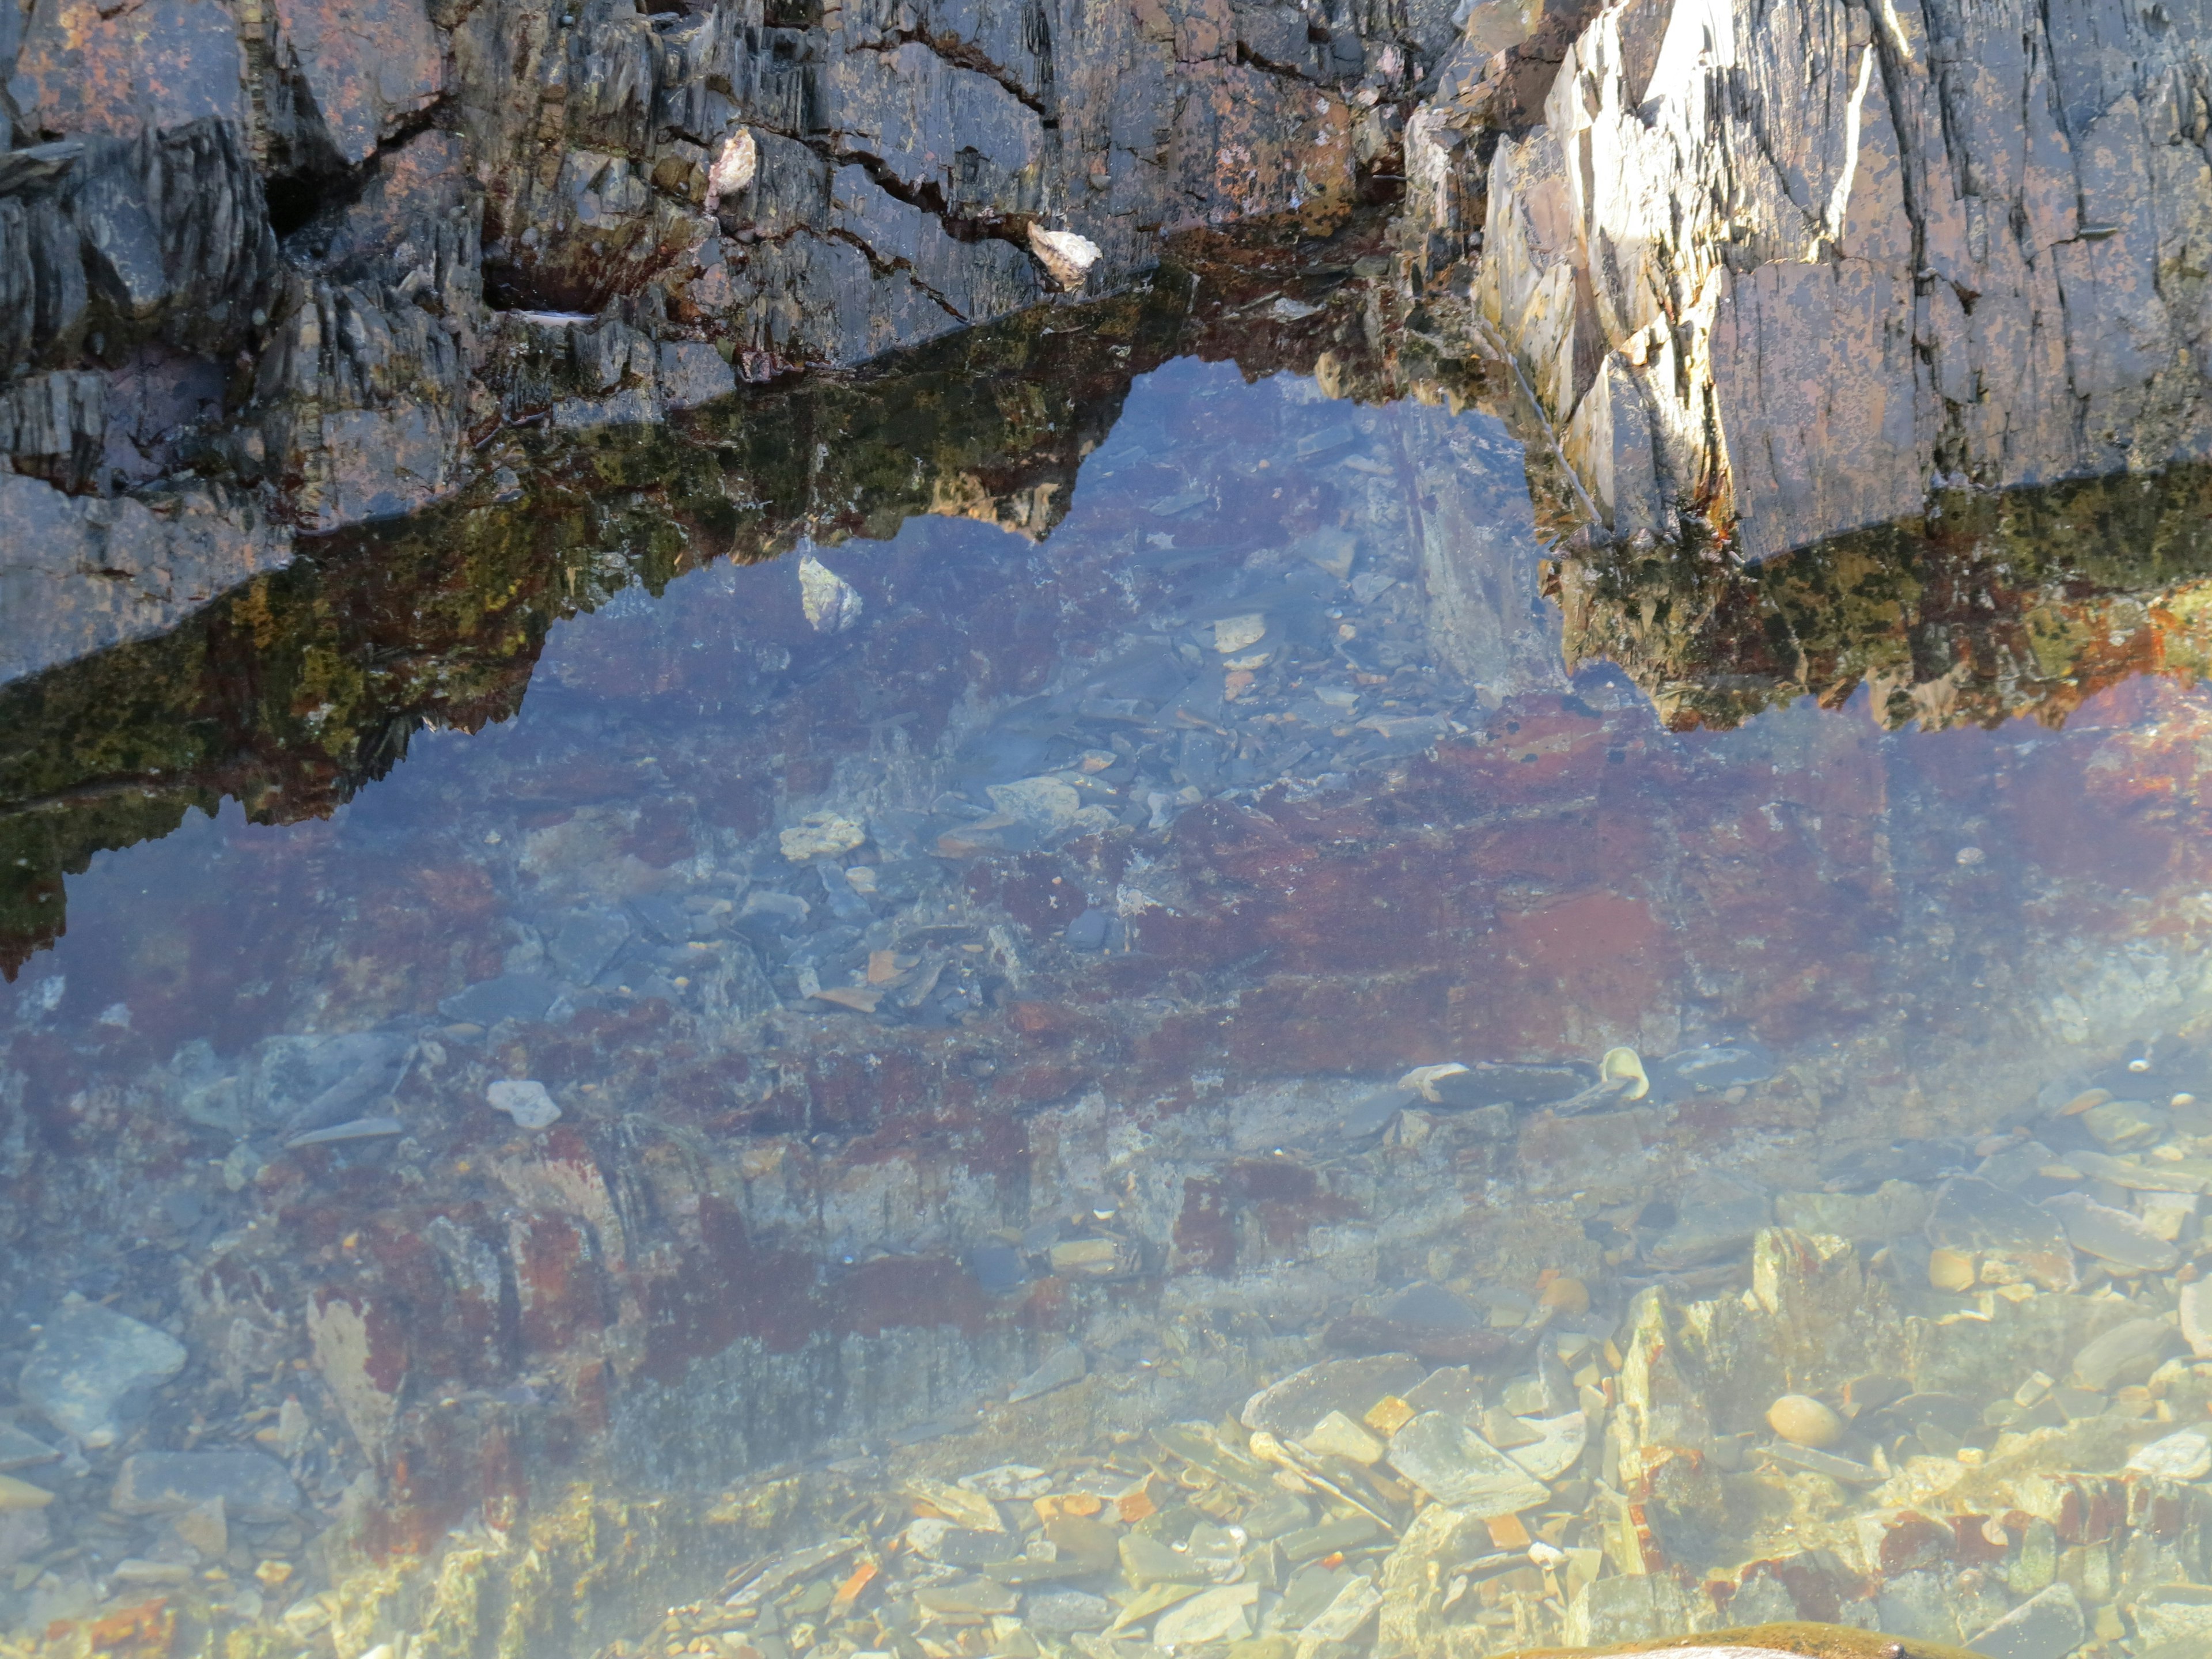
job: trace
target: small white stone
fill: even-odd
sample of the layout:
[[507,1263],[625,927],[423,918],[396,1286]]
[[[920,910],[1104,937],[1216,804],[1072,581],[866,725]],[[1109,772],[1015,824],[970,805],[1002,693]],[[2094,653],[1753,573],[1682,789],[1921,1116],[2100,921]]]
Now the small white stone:
[[722,198],[737,195],[750,188],[757,173],[758,147],[749,130],[741,126],[723,144],[709,170],[706,210],[713,214]]
[[842,632],[855,624],[863,609],[862,595],[811,553],[801,556],[798,568],[803,613],[811,626],[818,633]]
[[1089,270],[1102,257],[1099,246],[1089,239],[1072,231],[1050,231],[1032,225],[1029,232],[1030,248],[1055,283],[1065,290],[1081,287]]
[[562,1114],[541,1081],[531,1080],[501,1079],[489,1085],[488,1101],[493,1109],[507,1114],[520,1128],[543,1129],[558,1120]]

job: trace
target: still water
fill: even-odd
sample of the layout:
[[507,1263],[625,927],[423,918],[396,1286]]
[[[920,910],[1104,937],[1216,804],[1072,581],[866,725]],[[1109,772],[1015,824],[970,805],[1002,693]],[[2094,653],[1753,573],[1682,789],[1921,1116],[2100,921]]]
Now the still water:
[[[1547,548],[1510,397],[1349,398],[1327,363],[1264,374],[1173,355],[1075,406],[997,381],[994,459],[958,462],[960,396],[907,410],[908,439],[743,410],[666,460],[611,439],[564,477],[256,584],[185,634],[9,690],[7,960],[1,1003],[0,1653],[1032,1657],[1485,1656],[1802,1616],[2019,1656],[2212,1652],[2212,1297],[2197,1277],[2212,1169],[2206,585],[2192,479],[1984,502],[1744,573],[1702,556]],[[767,453],[806,474],[807,509],[775,517]]]

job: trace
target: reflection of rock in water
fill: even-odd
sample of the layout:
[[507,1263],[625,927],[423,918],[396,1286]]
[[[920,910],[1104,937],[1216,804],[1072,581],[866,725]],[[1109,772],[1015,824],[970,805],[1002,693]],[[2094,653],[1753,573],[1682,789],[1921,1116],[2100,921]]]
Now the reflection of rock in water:
[[2212,670],[2212,472],[2183,467],[2154,477],[2094,480],[1999,495],[1946,494],[1939,514],[1846,536],[1748,568],[1623,547],[1562,560],[1550,568],[1549,589],[1563,608],[1569,665],[1607,659],[1628,672],[1673,727],[1732,726],[1759,712],[1807,696],[1836,707],[1864,685],[1884,726],[1992,725],[2023,714],[2055,725],[2100,690],[2134,674],[2162,673],[2195,678]]
[[1418,68],[1449,44],[1448,3],[1309,15],[1289,4],[1237,12],[1184,0],[1127,8],[659,6],[365,0],[333,21],[319,5],[180,0],[114,13],[76,0],[39,0],[1,27],[0,371],[17,380],[0,404],[0,460],[54,489],[105,495],[186,476],[257,492],[260,511],[324,531],[425,507],[474,476],[472,447],[504,421],[547,416],[573,427],[647,421],[793,370],[846,367],[1034,306],[1060,291],[1103,293],[1149,267],[1176,230],[1270,217],[1321,228],[1341,220],[1390,152]]
[[[258,822],[320,815],[390,768],[424,722],[474,731],[518,708],[547,627],[637,581],[656,592],[676,574],[720,556],[747,561],[781,554],[800,539],[886,538],[918,513],[965,516],[1037,538],[1065,514],[1082,459],[1107,437],[1133,379],[1184,350],[1236,357],[1252,375],[1323,362],[1340,396],[1392,397],[1408,384],[1372,316],[1386,299],[1371,283],[1286,270],[1279,249],[1211,237],[1186,248],[1205,289],[1181,268],[1154,287],[1075,312],[1042,313],[911,354],[879,378],[808,380],[750,395],[673,428],[622,428],[496,447],[497,470],[463,503],[319,546],[317,558],[240,588],[168,633],[0,689],[1,723],[15,735],[0,776],[0,961],[9,968],[62,927],[62,873],[81,870],[94,851],[167,833],[190,808],[236,798]],[[83,574],[68,592],[88,589],[101,607],[89,623],[57,602],[41,617],[0,617],[0,632],[30,665],[79,656],[112,638],[114,581]],[[1240,309],[1252,295],[1285,290],[1310,296],[1287,319]],[[1506,525],[1528,514],[1510,487],[1468,517]],[[1506,630],[1492,623],[1484,678],[1496,676]],[[1453,398],[1481,383],[1455,369]],[[121,523],[143,510],[129,501],[112,504]],[[1407,457],[1450,469],[1450,455]]]

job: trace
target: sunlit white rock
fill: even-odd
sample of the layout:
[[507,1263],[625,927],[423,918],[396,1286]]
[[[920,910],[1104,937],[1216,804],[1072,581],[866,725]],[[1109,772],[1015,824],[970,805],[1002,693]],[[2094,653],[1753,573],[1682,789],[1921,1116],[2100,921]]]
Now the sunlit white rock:
[[1032,226],[1028,233],[1030,249],[1056,283],[1064,289],[1080,288],[1089,270],[1101,257],[1101,248],[1088,238],[1072,231],[1052,231]]
[[562,1114],[541,1081],[503,1079],[490,1083],[488,1091],[489,1103],[493,1109],[507,1114],[520,1128],[532,1129],[544,1128],[558,1120]]
[[758,147],[749,129],[741,126],[723,143],[709,170],[708,191],[705,206],[708,212],[713,213],[723,198],[737,195],[750,188],[757,173]]
[[864,606],[860,592],[810,553],[800,558],[799,568],[802,608],[807,622],[818,632],[841,632],[854,625]]

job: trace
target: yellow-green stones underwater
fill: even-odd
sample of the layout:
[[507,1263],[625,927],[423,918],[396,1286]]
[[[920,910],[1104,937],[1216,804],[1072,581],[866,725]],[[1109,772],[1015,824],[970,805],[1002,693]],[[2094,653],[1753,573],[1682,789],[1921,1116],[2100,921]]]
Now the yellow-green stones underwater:
[[1667,1656],[1667,1659],[1979,1659],[1965,1649],[1916,1638],[1899,1638],[1854,1628],[1802,1622],[1767,1624],[1672,1638],[1648,1639],[1602,1648],[1529,1650],[1512,1656],[1509,1659],[1635,1659],[1636,1656]]

